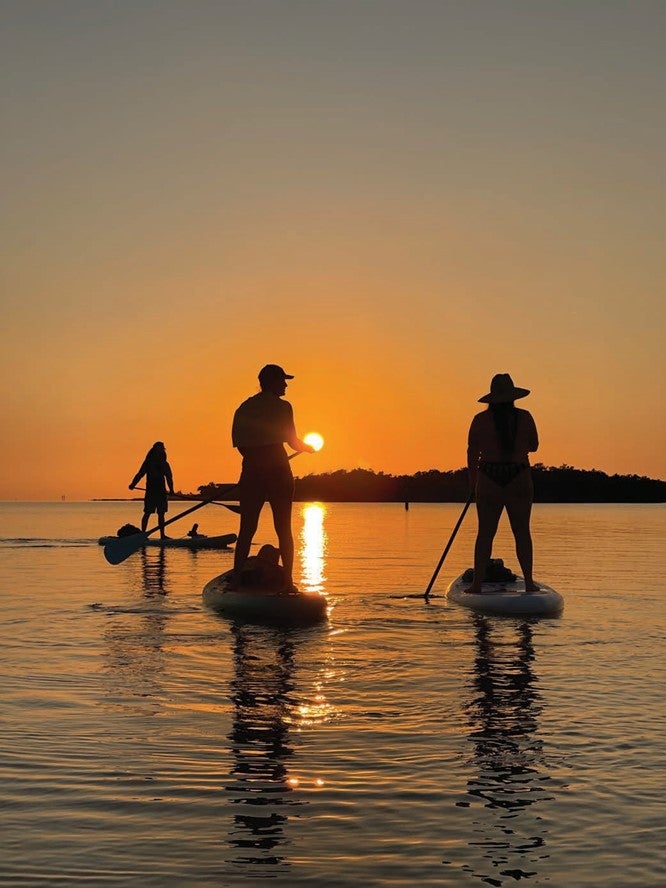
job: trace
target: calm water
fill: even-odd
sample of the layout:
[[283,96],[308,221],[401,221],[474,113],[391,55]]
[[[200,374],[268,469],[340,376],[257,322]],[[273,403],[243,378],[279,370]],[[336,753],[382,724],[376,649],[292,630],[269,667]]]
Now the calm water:
[[[329,595],[331,620],[323,627],[289,632],[230,624],[201,607],[203,583],[231,565],[231,552],[147,551],[111,568],[95,540],[140,517],[137,503],[0,504],[2,712],[0,883],[5,885],[196,886],[242,885],[385,886],[442,885],[656,886],[666,884],[664,817],[664,625],[666,506],[543,505],[535,510],[536,576],[565,594],[563,617],[533,621],[474,616],[437,595],[428,606],[420,596],[460,513],[460,505],[298,505],[295,522],[298,582]],[[475,518],[470,512],[442,569],[436,592],[470,564]],[[200,530],[209,534],[235,531],[236,516],[211,505],[199,513]],[[494,554],[516,569],[508,528],[503,522]],[[258,542],[275,542],[267,519],[260,527]]]

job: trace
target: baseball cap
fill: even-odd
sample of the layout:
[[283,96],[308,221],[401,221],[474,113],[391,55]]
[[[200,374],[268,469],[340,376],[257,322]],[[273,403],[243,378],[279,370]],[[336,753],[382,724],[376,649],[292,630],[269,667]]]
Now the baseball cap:
[[276,379],[293,379],[294,376],[286,373],[280,365],[268,364],[261,369],[258,375],[260,383]]

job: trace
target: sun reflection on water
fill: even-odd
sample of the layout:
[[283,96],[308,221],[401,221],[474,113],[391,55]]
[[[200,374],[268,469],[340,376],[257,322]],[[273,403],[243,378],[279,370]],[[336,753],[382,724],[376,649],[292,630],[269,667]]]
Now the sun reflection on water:
[[302,583],[305,592],[324,592],[327,539],[324,523],[326,508],[322,503],[310,503],[303,506],[302,510],[303,524],[300,539],[299,557],[301,561]]
[[332,714],[333,710],[326,697],[323,693],[317,693],[314,698],[306,703],[300,704],[296,712],[298,728],[313,727],[323,723],[329,720]]

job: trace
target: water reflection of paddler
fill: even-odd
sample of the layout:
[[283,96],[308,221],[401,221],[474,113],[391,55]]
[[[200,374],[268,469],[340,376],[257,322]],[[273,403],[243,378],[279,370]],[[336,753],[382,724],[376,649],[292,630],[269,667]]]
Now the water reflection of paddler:
[[164,548],[160,548],[148,555],[145,547],[141,551],[141,559],[144,591],[147,597],[156,593],[161,594],[167,594],[165,583],[166,561],[166,554]]
[[161,603],[168,590],[165,553],[163,548],[149,553],[145,549],[141,551],[141,572],[135,576],[136,591],[144,601],[127,609],[114,608],[104,634],[106,645],[106,677],[108,704],[125,712],[134,712],[140,715],[154,715],[162,710],[164,695],[163,683],[167,654],[164,649],[165,633],[170,611]]
[[[533,806],[552,799],[552,787],[545,765],[541,741],[537,736],[542,705],[533,668],[535,656],[532,627],[527,621],[520,624],[497,622],[476,613],[474,617],[476,633],[476,655],[470,683],[471,698],[465,706],[469,719],[469,738],[474,745],[474,755],[470,763],[475,773],[468,781],[468,794],[475,800],[469,806],[473,812],[471,847],[485,850],[484,856],[492,865],[492,878],[509,872],[516,878],[536,875],[534,869],[544,854],[545,839],[542,814],[528,813]],[[482,819],[476,801],[481,802],[484,810],[492,813],[488,819]]]
[[232,781],[226,788],[233,804],[238,805],[228,839],[230,846],[243,854],[234,861],[241,864],[287,866],[285,858],[275,850],[285,842],[284,830],[289,819],[286,808],[301,805],[299,801],[290,796],[292,789],[288,778],[287,761],[294,754],[289,742],[290,704],[289,694],[293,691],[294,645],[283,633],[263,627],[233,625],[232,630],[234,640],[233,651],[235,672],[231,684],[231,698],[234,709],[232,729],[229,738],[234,761],[230,774]]

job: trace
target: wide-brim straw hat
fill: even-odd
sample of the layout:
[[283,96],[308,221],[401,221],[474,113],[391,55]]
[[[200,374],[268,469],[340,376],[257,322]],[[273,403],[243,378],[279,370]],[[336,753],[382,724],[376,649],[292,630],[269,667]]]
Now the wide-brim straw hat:
[[508,373],[495,374],[492,379],[489,393],[478,399],[480,402],[492,404],[493,403],[508,403],[524,397],[530,394],[530,390],[522,388],[516,387]]

